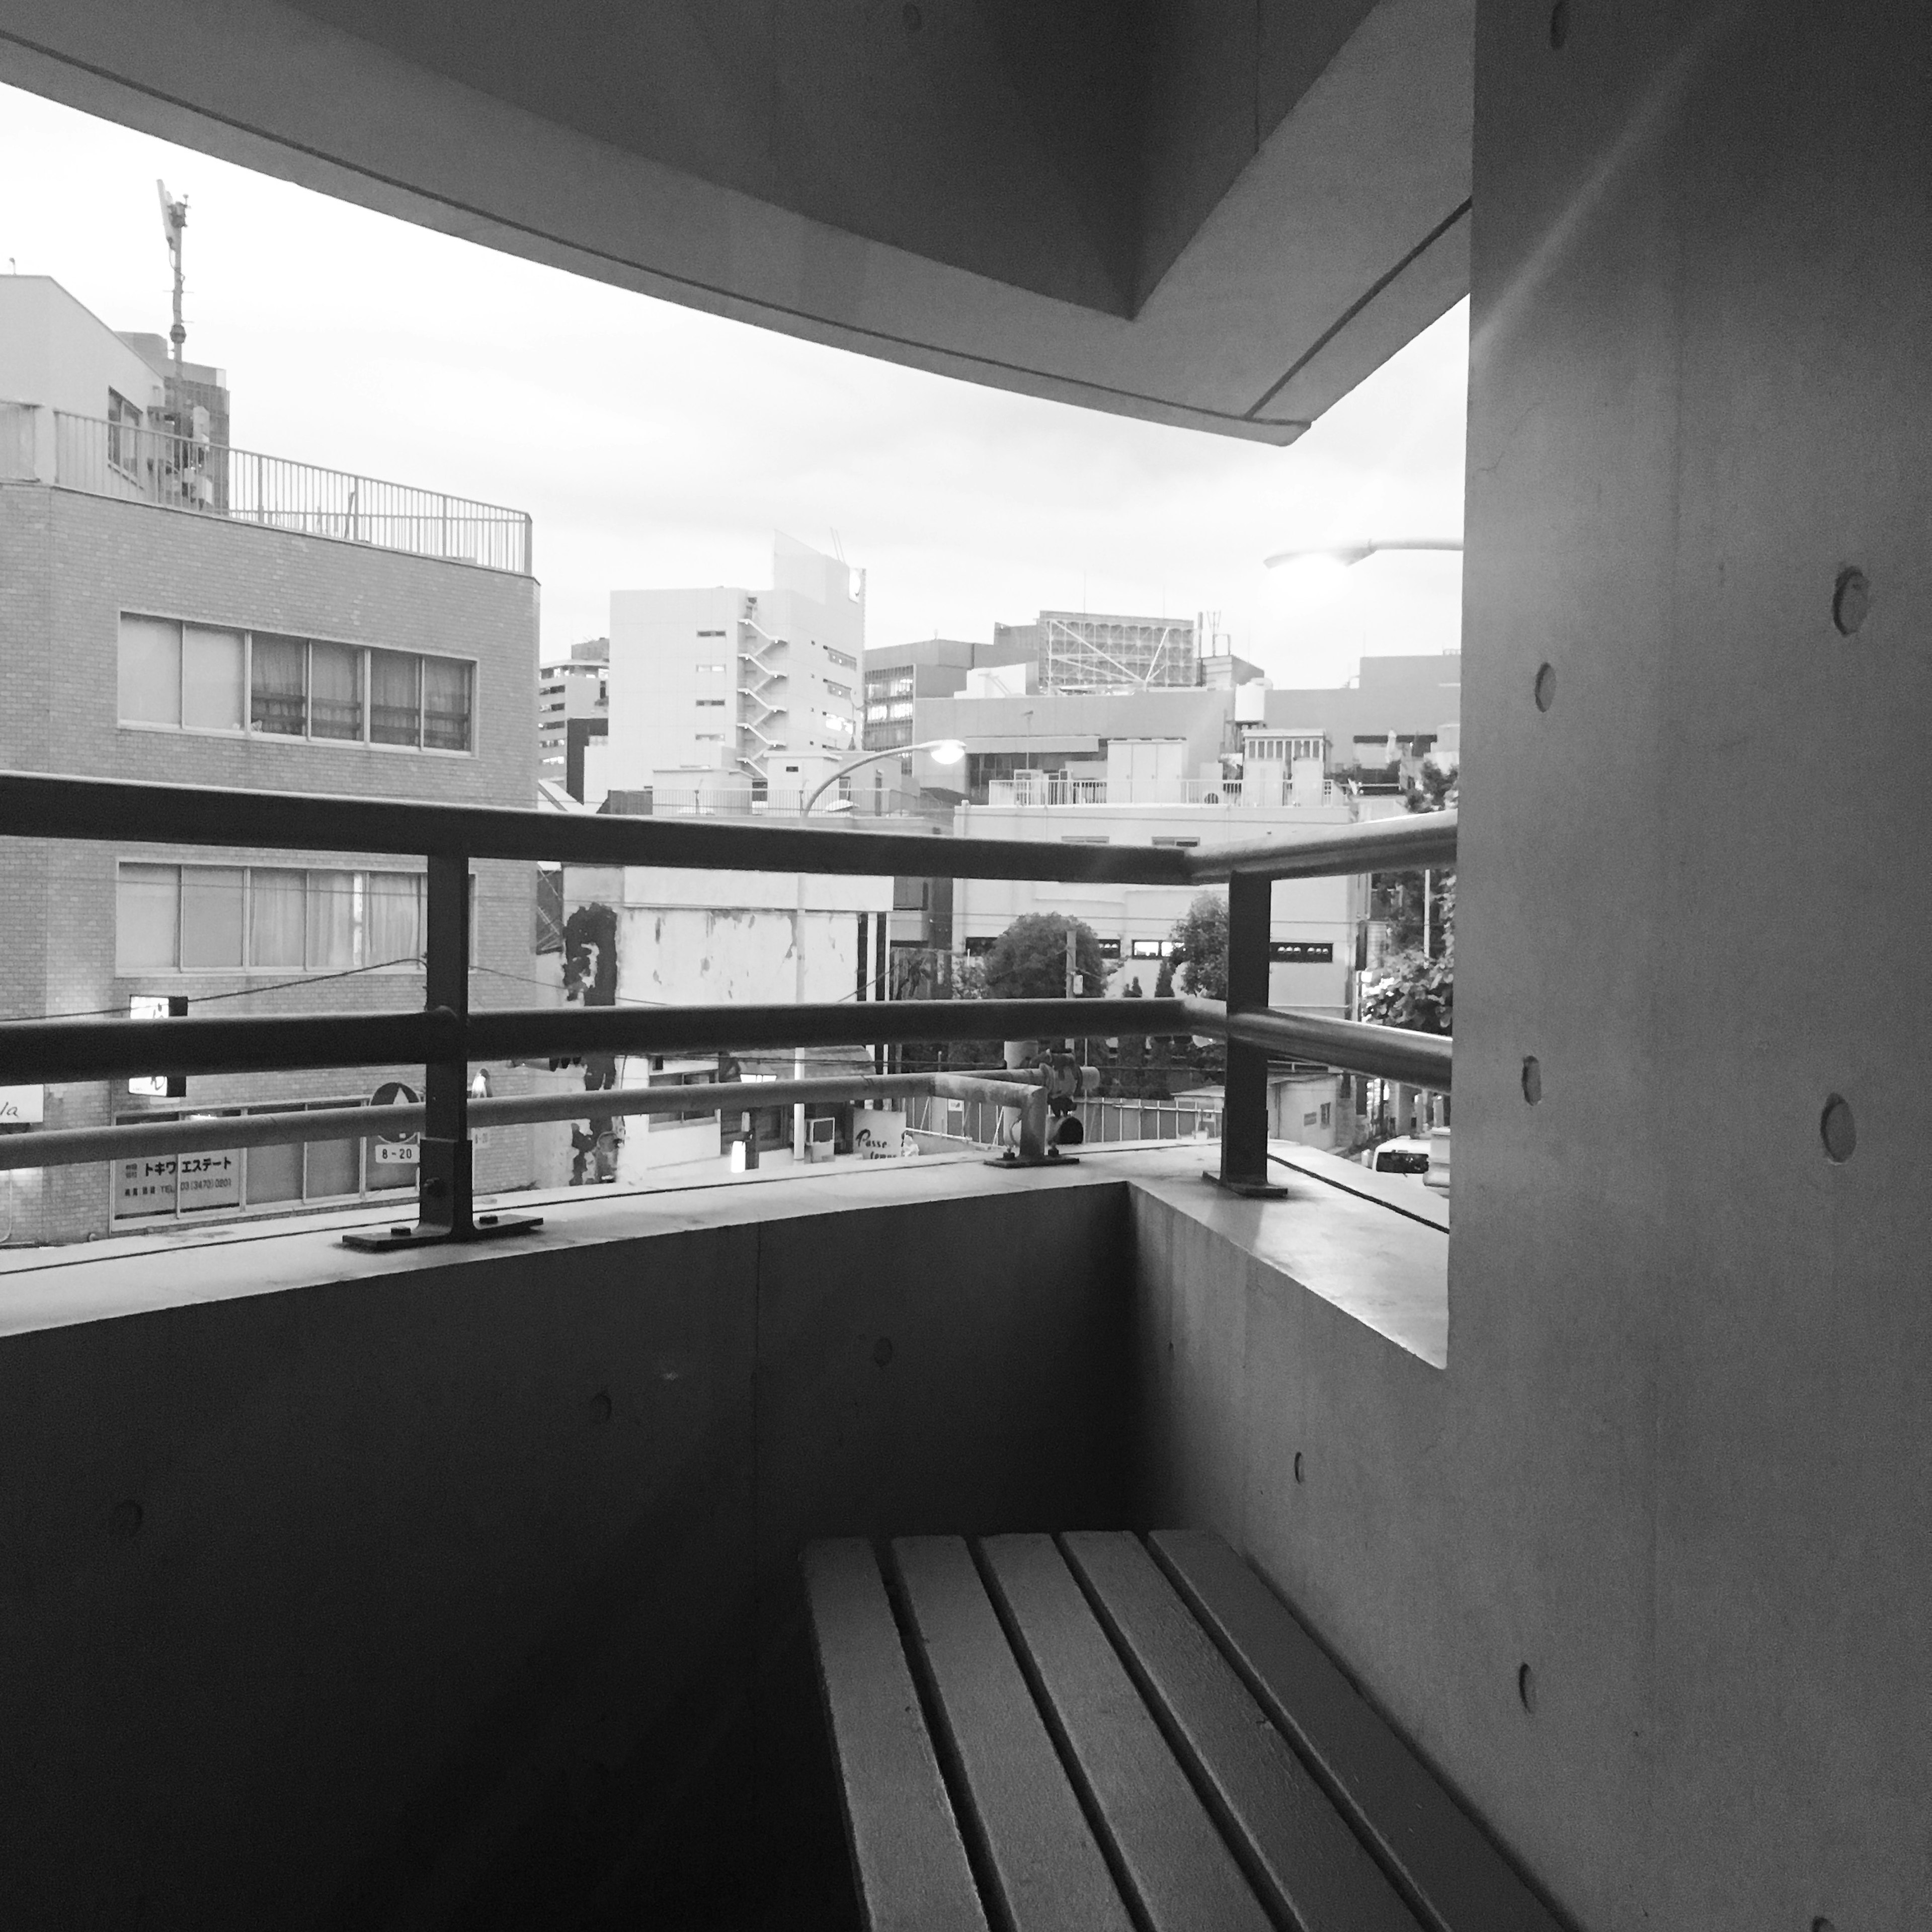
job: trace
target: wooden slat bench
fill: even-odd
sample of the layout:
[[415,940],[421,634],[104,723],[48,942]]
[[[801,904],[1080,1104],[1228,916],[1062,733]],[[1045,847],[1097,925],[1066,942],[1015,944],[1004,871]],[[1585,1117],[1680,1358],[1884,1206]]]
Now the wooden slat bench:
[[814,1544],[803,1557],[820,1682],[842,1789],[856,1887],[868,1932],[1558,1932],[1552,1916],[1262,1580],[1220,1538],[1198,1532],[1160,1532],[1143,1540],[1125,1532],[899,1539],[882,1553],[860,1539]]

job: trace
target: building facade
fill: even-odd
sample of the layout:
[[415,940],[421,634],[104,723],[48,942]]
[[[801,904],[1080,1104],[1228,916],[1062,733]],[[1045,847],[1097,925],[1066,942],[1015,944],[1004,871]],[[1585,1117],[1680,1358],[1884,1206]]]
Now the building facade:
[[602,776],[608,747],[610,640],[603,637],[574,644],[566,657],[539,666],[538,706],[538,770],[539,778],[582,804],[598,805],[608,787]]
[[[0,649],[9,674],[0,714],[0,764],[16,770],[448,803],[528,806],[534,802],[537,586],[529,574],[407,554],[101,489],[95,470],[40,475],[16,463],[0,482]],[[250,849],[245,800],[238,800],[232,845],[216,849],[0,841],[0,881],[10,911],[0,938],[0,986],[7,1018],[87,1014],[365,1012],[421,1007],[423,862],[341,852],[295,854]],[[368,1139],[16,1172],[8,1182],[12,1240],[70,1240],[193,1220],[352,1202],[415,1184],[412,1154]],[[361,1103],[386,1082],[420,1085],[420,1066],[194,1078],[171,1096],[164,1082],[62,1084],[37,1095],[44,1127],[80,1126],[178,1115]],[[476,867],[474,1004],[530,1004],[534,882],[530,867],[484,862]],[[77,403],[118,388],[133,352],[63,292],[52,394]],[[48,406],[30,393],[10,402],[10,447],[70,454],[85,423],[108,435],[112,420],[68,413],[50,437]],[[478,1154],[479,1186],[499,1190],[530,1180],[531,1130],[505,1129]],[[0,356],[16,383],[33,374],[17,339]],[[495,1091],[517,1091],[526,1075],[484,1069]]]
[[772,587],[620,590],[610,596],[610,736],[604,780],[610,790],[652,791],[660,809],[760,798],[796,800],[857,749],[865,614],[863,574],[782,534],[775,538]]

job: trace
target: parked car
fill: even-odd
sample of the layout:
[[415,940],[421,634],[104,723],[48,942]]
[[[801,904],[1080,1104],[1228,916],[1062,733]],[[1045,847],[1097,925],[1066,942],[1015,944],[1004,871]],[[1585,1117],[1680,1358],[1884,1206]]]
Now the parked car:
[[1377,1172],[1422,1178],[1428,1174],[1430,1166],[1430,1142],[1420,1138],[1402,1137],[1389,1140],[1366,1150],[1361,1156],[1362,1163]]

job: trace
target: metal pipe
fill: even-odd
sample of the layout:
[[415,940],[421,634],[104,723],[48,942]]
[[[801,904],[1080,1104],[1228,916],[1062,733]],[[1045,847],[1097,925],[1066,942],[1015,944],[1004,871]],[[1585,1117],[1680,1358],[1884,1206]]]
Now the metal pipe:
[[136,1074],[208,1075],[315,1068],[424,1064],[461,1051],[461,1022],[446,1008],[403,1013],[294,1015],[268,1018],[184,1018],[156,1020],[57,1019],[0,1024],[0,1085],[99,1079]]
[[1346,875],[1454,865],[1456,850],[1457,814],[1453,808],[1438,812],[1420,812],[1325,830],[1312,836],[1200,849],[1189,854],[1190,880],[1203,884],[1226,880],[1236,872],[1276,878]]
[[1190,998],[1184,1002],[1189,1012],[1189,1030],[1271,1049],[1284,1057],[1300,1058],[1347,1071],[1402,1081],[1438,1091],[1450,1091],[1453,1043],[1450,1037],[1268,1008],[1229,1011],[1222,1002]]
[[1092,846],[876,830],[848,820],[836,826],[577,814],[0,772],[0,836],[128,841],[135,826],[142,843],[266,848],[563,862],[592,865],[868,876],[898,875],[1184,886],[1223,880],[1236,869],[1275,877],[1341,875],[1454,862],[1455,813],[1417,814],[1323,830],[1316,836],[1194,850],[1160,847]]
[[[418,1103],[214,1116],[0,1136],[0,1172],[139,1156],[422,1133],[428,1117],[426,1104]],[[1010,1108],[1016,1103],[1012,1082],[939,1073],[844,1076],[799,1082],[720,1082],[503,1096],[469,1103],[472,1128],[692,1111],[743,1112],[763,1108],[938,1095]]]

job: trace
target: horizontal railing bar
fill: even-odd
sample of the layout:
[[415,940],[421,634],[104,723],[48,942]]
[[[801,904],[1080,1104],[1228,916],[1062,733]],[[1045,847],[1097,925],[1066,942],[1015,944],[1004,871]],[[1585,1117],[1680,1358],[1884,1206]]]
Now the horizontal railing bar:
[[1330,876],[1408,870],[1454,865],[1456,854],[1457,812],[1451,808],[1439,812],[1419,812],[1340,826],[1325,827],[1305,837],[1198,849],[1189,854],[1190,878],[1199,884],[1225,881],[1234,871],[1276,878]]
[[1322,830],[1310,837],[1199,850],[1147,846],[1098,846],[876,830],[850,819],[830,826],[590,814],[0,772],[0,836],[410,855],[442,854],[536,862],[877,877],[890,875],[1185,886],[1224,879],[1236,868],[1280,877],[1337,875],[1452,862],[1456,814],[1446,812]]
[[250,1018],[186,1017],[162,1019],[52,1019],[0,1024],[0,1085],[40,1084],[144,1075],[208,1075],[423,1063],[458,1057],[462,1052],[462,1027],[456,1016],[445,1007],[401,1013],[333,1013]]
[[[398,1014],[326,1014],[268,1018],[56,1020],[0,1024],[0,1086],[155,1074],[200,1075],[398,1064],[466,1056],[471,1062],[623,1054],[1190,1034],[1241,1040],[1346,1070],[1448,1090],[1451,1042],[1444,1036],[1264,1008],[1229,1016],[1222,1003],[1189,998],[1132,1001],[1068,999],[860,1002],[794,1005],[509,1008],[472,1012],[466,1030],[446,1009]],[[1000,1071],[989,1069],[976,1077],[998,1081]]]
[[1190,1030],[1264,1048],[1345,1071],[1389,1078],[1444,1093],[1450,1091],[1453,1041],[1446,1036],[1275,1009],[1243,1010],[1231,1013],[1221,1002],[1190,998],[1185,1000]]
[[812,1046],[922,1044],[1091,1036],[1178,1034],[1198,1030],[1180,998],[1130,1001],[1064,999],[872,1001],[814,1004],[496,1010],[472,1012],[469,1024],[470,1056],[476,1060],[581,1056],[589,1053],[668,1054],[686,1050],[754,1050]]
[[[956,1098],[1014,1108],[1023,1103],[1014,1086],[1036,1082],[1036,1076],[986,1077],[928,1072],[891,1076],[846,1076],[815,1080],[711,1083],[501,1096],[469,1103],[472,1128],[691,1111],[742,1112],[778,1107],[926,1096]],[[0,1172],[142,1156],[420,1133],[425,1126],[427,1107],[418,1104],[309,1109],[10,1134],[0,1137]]]

